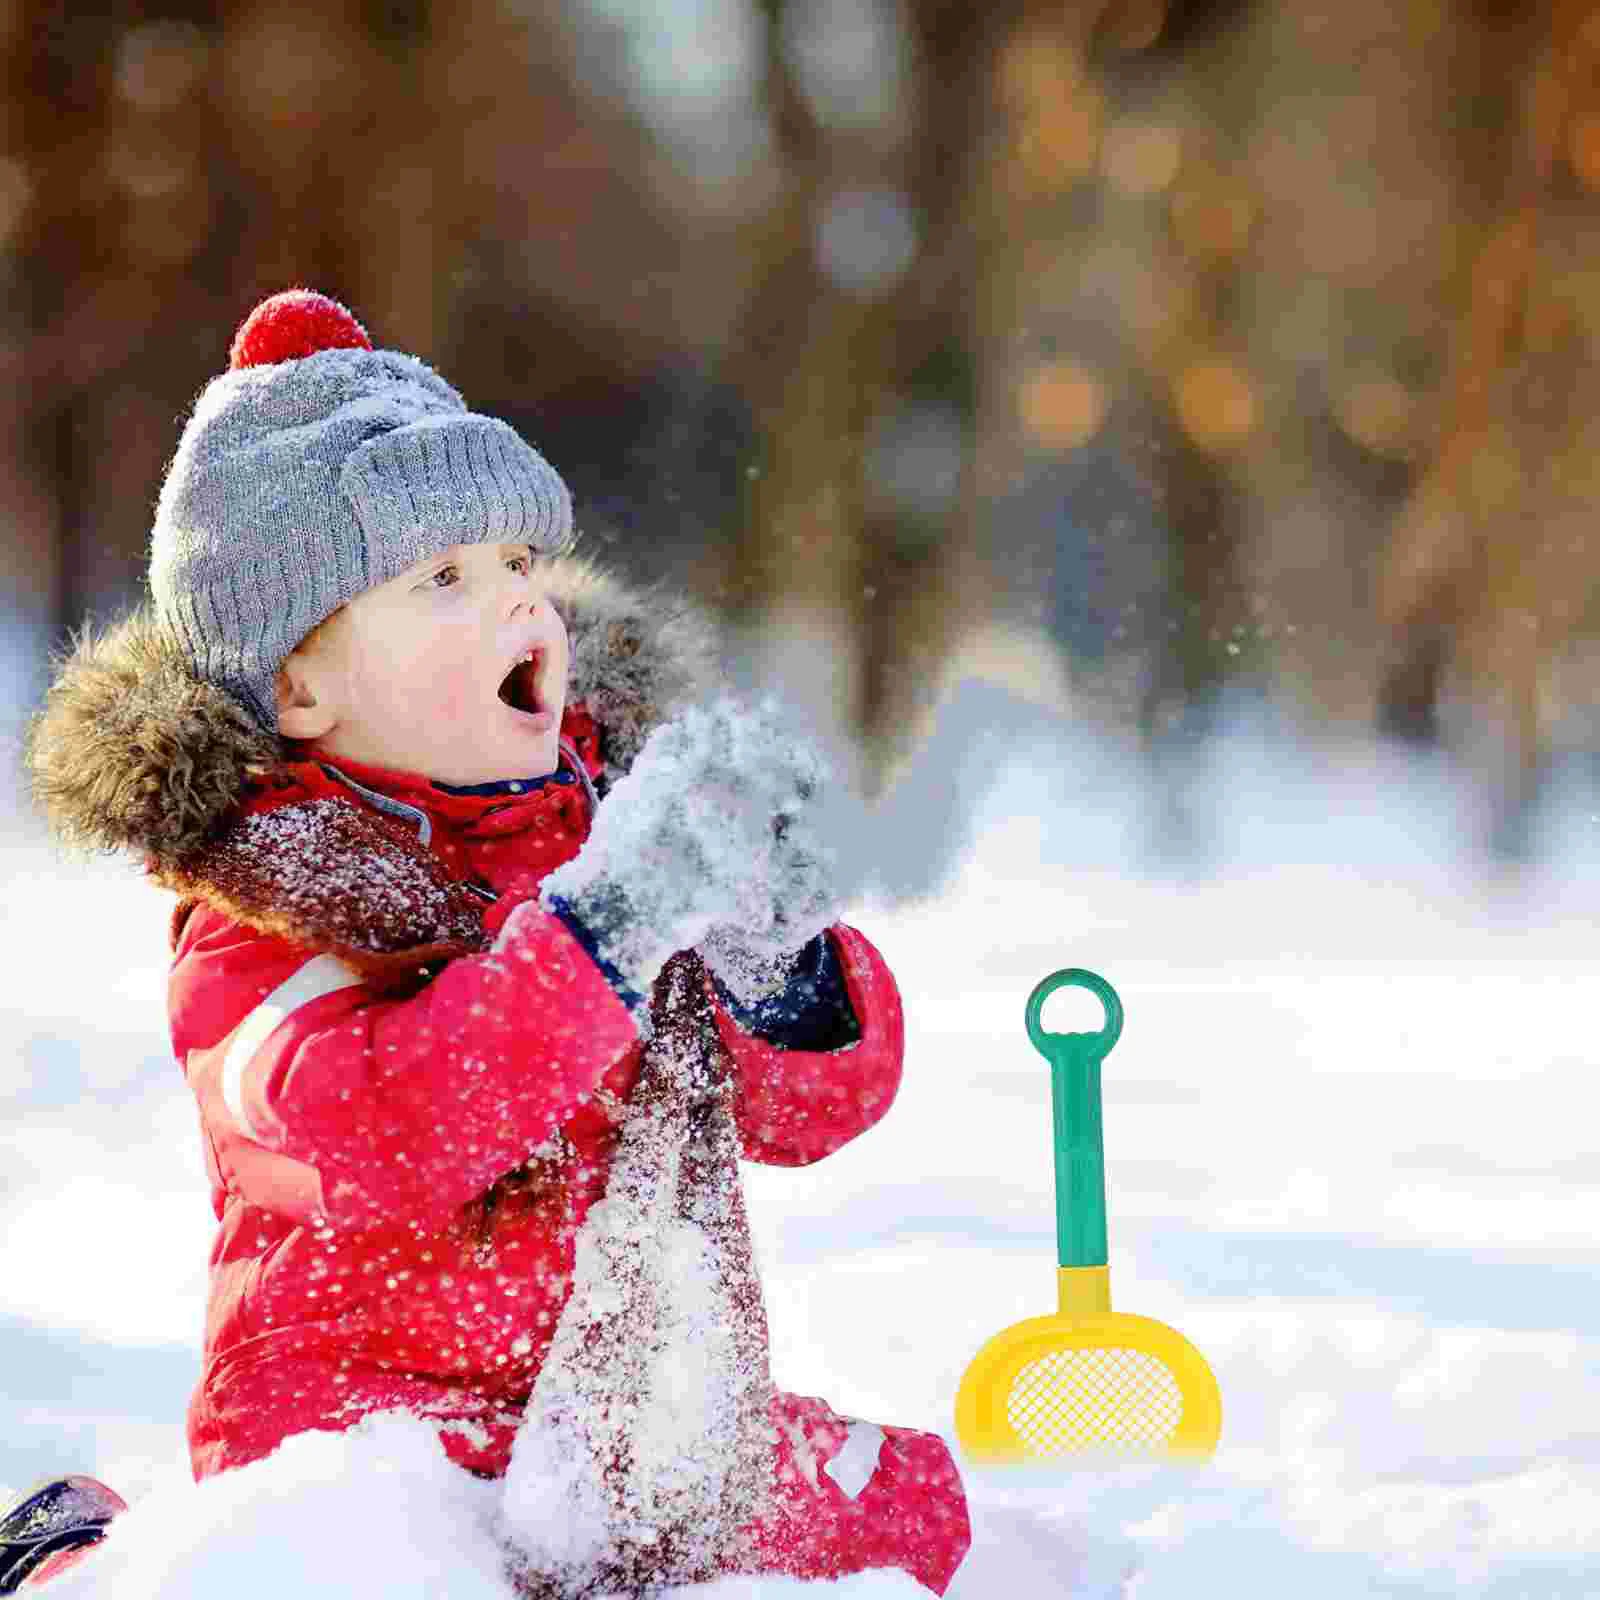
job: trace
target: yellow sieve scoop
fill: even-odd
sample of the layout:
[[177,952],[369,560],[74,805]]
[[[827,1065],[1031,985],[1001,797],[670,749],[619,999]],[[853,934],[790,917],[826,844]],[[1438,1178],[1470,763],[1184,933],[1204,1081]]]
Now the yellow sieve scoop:
[[[1179,1331],[1153,1318],[1112,1311],[1109,1282],[1101,1095],[1101,1063],[1121,1035],[1123,1006],[1111,985],[1093,972],[1073,968],[1056,972],[1038,983],[1027,1001],[1025,1019],[1029,1039],[1051,1064],[1058,1238],[1058,1311],[1017,1323],[988,1340],[971,1361],[957,1390],[955,1424],[962,1448],[975,1463],[1045,1463],[1089,1451],[1197,1459],[1212,1455],[1221,1432],[1221,1398],[1217,1381],[1200,1352]],[[1073,984],[1093,991],[1106,1007],[1106,1026],[1098,1033],[1048,1034],[1040,1025],[1041,1006],[1053,991]]]

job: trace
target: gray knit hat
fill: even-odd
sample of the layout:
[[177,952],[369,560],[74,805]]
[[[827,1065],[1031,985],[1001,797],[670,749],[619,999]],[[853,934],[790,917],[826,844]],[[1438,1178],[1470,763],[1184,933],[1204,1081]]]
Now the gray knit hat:
[[194,405],[163,484],[153,530],[149,581],[157,614],[185,649],[196,676],[233,694],[268,731],[277,731],[275,677],[284,660],[310,631],[360,592],[394,578],[420,559],[452,545],[494,541],[530,544],[543,553],[565,553],[573,543],[570,494],[557,472],[505,422],[469,412],[459,393],[417,358],[376,348],[348,310],[325,297],[296,289],[261,303],[238,330],[230,370],[207,385]]

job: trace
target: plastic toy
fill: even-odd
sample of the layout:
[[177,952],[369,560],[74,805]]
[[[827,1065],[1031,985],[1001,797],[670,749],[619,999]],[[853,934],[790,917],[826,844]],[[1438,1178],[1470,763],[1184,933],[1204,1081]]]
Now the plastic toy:
[[[1021,1321],[988,1340],[971,1360],[958,1389],[955,1422],[962,1449],[978,1463],[1040,1463],[1092,1451],[1205,1460],[1216,1448],[1222,1421],[1220,1387],[1202,1355],[1182,1334],[1158,1320],[1111,1310],[1108,1260],[1100,1065],[1122,1033],[1122,1004],[1110,984],[1093,972],[1075,968],[1058,971],[1038,983],[1027,1001],[1025,1019],[1029,1039],[1051,1064],[1059,1265],[1057,1314]],[[1099,1033],[1048,1034],[1039,1023],[1042,1004],[1053,991],[1071,984],[1089,988],[1105,1005],[1106,1025]]]

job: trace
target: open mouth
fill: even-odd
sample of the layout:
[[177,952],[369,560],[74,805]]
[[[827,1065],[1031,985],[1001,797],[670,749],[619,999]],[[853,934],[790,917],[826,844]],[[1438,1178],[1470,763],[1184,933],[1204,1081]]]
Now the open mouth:
[[538,673],[543,659],[539,651],[530,651],[515,662],[503,679],[497,691],[499,699],[513,709],[527,715],[537,715],[545,711],[538,689]]

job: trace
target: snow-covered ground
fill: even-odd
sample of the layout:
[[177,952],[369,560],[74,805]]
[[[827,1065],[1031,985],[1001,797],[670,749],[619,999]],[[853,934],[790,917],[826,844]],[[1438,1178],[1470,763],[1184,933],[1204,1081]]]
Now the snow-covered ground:
[[[991,1333],[1055,1307],[1048,1070],[1023,1032],[1023,1003],[1036,981],[1063,965],[1095,968],[1121,992],[1127,1028],[1104,1067],[1113,1303],[1178,1327],[1209,1357],[1224,1394],[1224,1439],[1211,1465],[966,1472],[977,1541],[950,1591],[955,1600],[1047,1597],[1580,1597],[1600,1594],[1600,1163],[1594,1152],[1598,821],[1577,800],[1551,813],[1543,864],[1513,883],[1462,866],[1472,807],[1442,775],[1368,748],[1326,757],[1238,737],[1219,746],[1190,793],[1219,853],[1214,874],[1157,873],[1142,864],[1143,792],[1110,748],[1011,739],[955,748],[944,783],[983,787],[948,882],[920,904],[868,896],[846,915],[885,952],[907,1004],[907,1067],[899,1101],[877,1129],[813,1169],[745,1169],[781,1384],[863,1418],[953,1432],[952,1401],[963,1367]],[[306,1436],[265,1463],[194,1489],[188,1482],[180,1422],[197,1364],[210,1222],[193,1106],[163,1040],[164,898],[119,867],[65,865],[19,828],[3,844],[5,1006],[0,1013],[0,1349],[0,1485],[72,1469],[94,1471],[136,1503],[112,1541],[56,1592],[142,1597],[372,1594],[505,1600],[492,1553],[477,1531],[490,1488],[448,1468],[423,1430],[391,1418],[350,1437]],[[926,1592],[899,1574],[869,1574],[837,1585],[839,1595],[884,1600]],[[1098,1027],[1097,1003],[1070,991],[1046,1005],[1048,1028]],[[921,764],[886,811],[937,803],[941,774]],[[806,1586],[728,1582],[704,1592],[721,1600],[777,1599]]]

